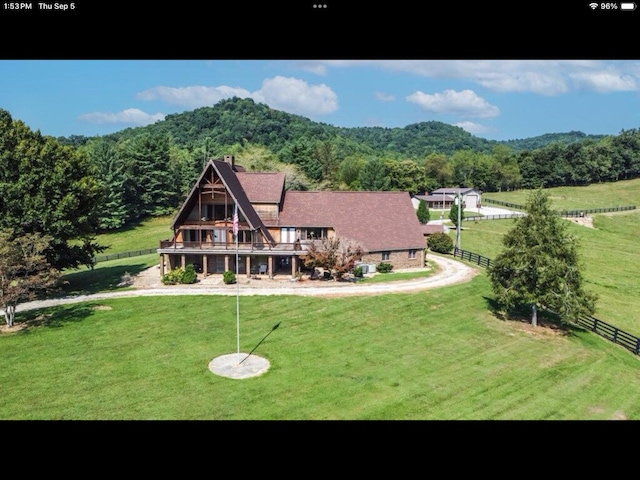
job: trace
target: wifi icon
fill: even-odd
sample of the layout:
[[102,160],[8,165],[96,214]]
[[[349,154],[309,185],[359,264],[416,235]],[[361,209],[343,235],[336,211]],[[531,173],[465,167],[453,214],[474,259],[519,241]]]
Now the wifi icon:
[[598,8],[598,3],[592,2],[594,3],[590,3],[589,5],[592,10],[594,10]]

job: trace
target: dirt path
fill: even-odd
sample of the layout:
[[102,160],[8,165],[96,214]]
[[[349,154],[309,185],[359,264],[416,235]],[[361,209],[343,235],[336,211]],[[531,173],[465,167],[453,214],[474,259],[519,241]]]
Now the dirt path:
[[231,285],[226,285],[218,278],[211,277],[194,285],[185,285],[166,286],[161,284],[157,266],[141,273],[134,281],[132,290],[100,293],[37,301],[18,305],[16,312],[67,304],[104,299],[125,297],[171,295],[295,295],[332,297],[350,295],[371,295],[401,292],[412,292],[461,283],[471,280],[479,270],[453,258],[430,254],[428,258],[437,264],[437,271],[429,277],[405,281],[395,281],[367,284],[355,284],[347,282],[317,281],[294,282],[279,280],[248,280]]

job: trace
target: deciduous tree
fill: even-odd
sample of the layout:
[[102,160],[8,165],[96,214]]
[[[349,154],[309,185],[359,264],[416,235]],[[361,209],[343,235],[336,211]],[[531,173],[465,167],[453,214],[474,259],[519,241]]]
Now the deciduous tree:
[[60,272],[49,264],[44,253],[49,246],[51,238],[37,233],[24,234],[17,237],[7,230],[2,230],[0,234],[0,304],[4,312],[5,320],[8,327],[13,327],[17,304],[23,301],[35,299],[39,294],[53,289],[57,286],[60,276]]
[[76,268],[81,265],[93,266],[95,254],[105,249],[95,242],[99,218],[97,211],[103,193],[95,173],[86,156],[69,146],[63,146],[51,137],[41,135],[39,131],[33,132],[22,121],[14,121],[8,112],[0,109],[0,228],[10,229],[17,239],[24,234],[39,233],[52,239],[46,253],[48,261],[57,269]]
[[314,242],[309,245],[307,252],[301,259],[306,267],[311,268],[315,268],[319,267],[331,271],[335,278],[341,278],[347,273],[353,270],[357,261],[361,259],[364,253],[362,245],[355,241],[350,239],[335,237],[330,238],[325,237],[319,242]]
[[367,191],[384,191],[389,189],[390,183],[390,179],[384,162],[378,158],[372,158],[365,163],[359,173],[358,179],[361,189]]

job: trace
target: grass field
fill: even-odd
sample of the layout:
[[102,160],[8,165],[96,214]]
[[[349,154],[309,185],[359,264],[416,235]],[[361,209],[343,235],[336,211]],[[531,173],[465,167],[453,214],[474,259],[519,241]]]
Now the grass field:
[[[580,246],[579,250],[584,272],[585,287],[599,295],[596,312],[594,316],[634,335],[640,336],[640,295],[638,295],[638,276],[637,266],[640,262],[640,211],[636,210],[626,213],[618,213],[614,215],[603,214],[594,216],[594,229],[567,222],[570,233],[577,238]],[[464,223],[461,235],[461,248],[490,258],[494,258],[502,249],[502,239],[509,229],[513,228],[515,220],[494,220]]]
[[[544,323],[533,330],[526,321],[500,319],[492,310],[492,294],[487,276],[483,272],[468,283],[416,293],[328,299],[292,296],[244,297],[240,299],[240,349],[268,359],[271,368],[261,376],[239,381],[211,374],[207,364],[217,356],[236,352],[236,298],[223,296],[143,297],[103,300],[18,313],[16,320],[29,326],[16,334],[0,334],[0,355],[4,361],[0,374],[0,419],[137,420],[285,420],[593,420],[640,419],[640,357],[592,333],[576,328],[556,329]],[[580,239],[587,288],[601,295],[595,316],[635,335],[640,335],[640,300],[636,292],[636,266],[640,258],[640,212],[595,215],[593,229],[569,223],[570,231]],[[125,272],[134,273],[159,262],[156,254],[99,263],[93,271],[67,272],[68,292],[81,293],[120,289],[116,284]],[[501,238],[513,225],[513,220],[464,222],[461,238],[462,248],[492,258],[501,250]],[[112,252],[148,248],[148,237],[166,238],[166,223],[147,237],[155,221],[107,236]],[[280,327],[259,343],[278,321]],[[581,208],[578,204],[554,208]]]
[[[240,298],[240,352],[252,351],[270,362],[270,369],[259,377],[237,380],[214,375],[207,366],[218,355],[236,353],[235,297],[208,296],[122,298],[26,312],[31,319],[47,322],[22,333],[0,336],[0,353],[4,362],[0,374],[0,419],[29,420],[241,420],[503,420],[640,419],[640,365],[637,357],[589,332],[574,330],[563,332],[540,327],[533,332],[525,322],[499,320],[490,310],[490,289],[485,275],[477,276],[470,283],[417,293],[328,299],[291,296],[247,297]],[[282,323],[263,343],[259,343],[278,321]]]
[[133,251],[151,248],[158,248],[160,240],[170,239],[174,233],[169,229],[173,216],[163,216],[146,219],[138,224],[128,226],[113,232],[97,235],[96,240],[97,243],[108,247],[103,254],[107,254]]
[[[584,266],[585,287],[599,295],[597,311],[594,316],[634,335],[640,336],[640,296],[637,288],[639,277],[636,266],[640,264],[640,209],[623,212],[592,214],[594,229],[568,222],[569,231],[579,240],[581,256]],[[623,192],[624,205],[640,205],[640,180],[629,181],[580,187],[548,189],[553,209],[566,209],[595,208],[601,208],[613,201],[612,190]],[[461,234],[461,248],[491,258],[495,257],[501,250],[503,236],[514,224],[515,220],[491,220],[493,221],[464,222]],[[529,192],[503,192],[499,200],[514,203],[524,203]],[[571,203],[563,203],[560,198],[572,198]],[[597,204],[599,198],[605,203]]]
[[[635,205],[640,209],[640,179],[634,179],[617,182],[599,183],[586,186],[570,187],[558,187],[546,189],[549,194],[551,208],[555,210],[574,210],[604,208]],[[487,198],[517,204],[524,205],[530,192],[526,189],[508,192],[488,192],[483,195],[483,202],[488,206],[493,205],[485,200]]]

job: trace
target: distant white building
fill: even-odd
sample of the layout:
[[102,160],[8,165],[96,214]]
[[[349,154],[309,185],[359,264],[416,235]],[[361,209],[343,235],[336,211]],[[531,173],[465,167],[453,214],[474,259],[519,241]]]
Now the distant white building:
[[472,188],[458,187],[454,188],[448,187],[443,187],[429,193],[427,203],[429,208],[443,209],[443,203],[445,208],[451,208],[451,206],[455,201],[456,196],[459,195],[462,197],[463,207],[466,210],[478,210],[481,206],[481,191]]

